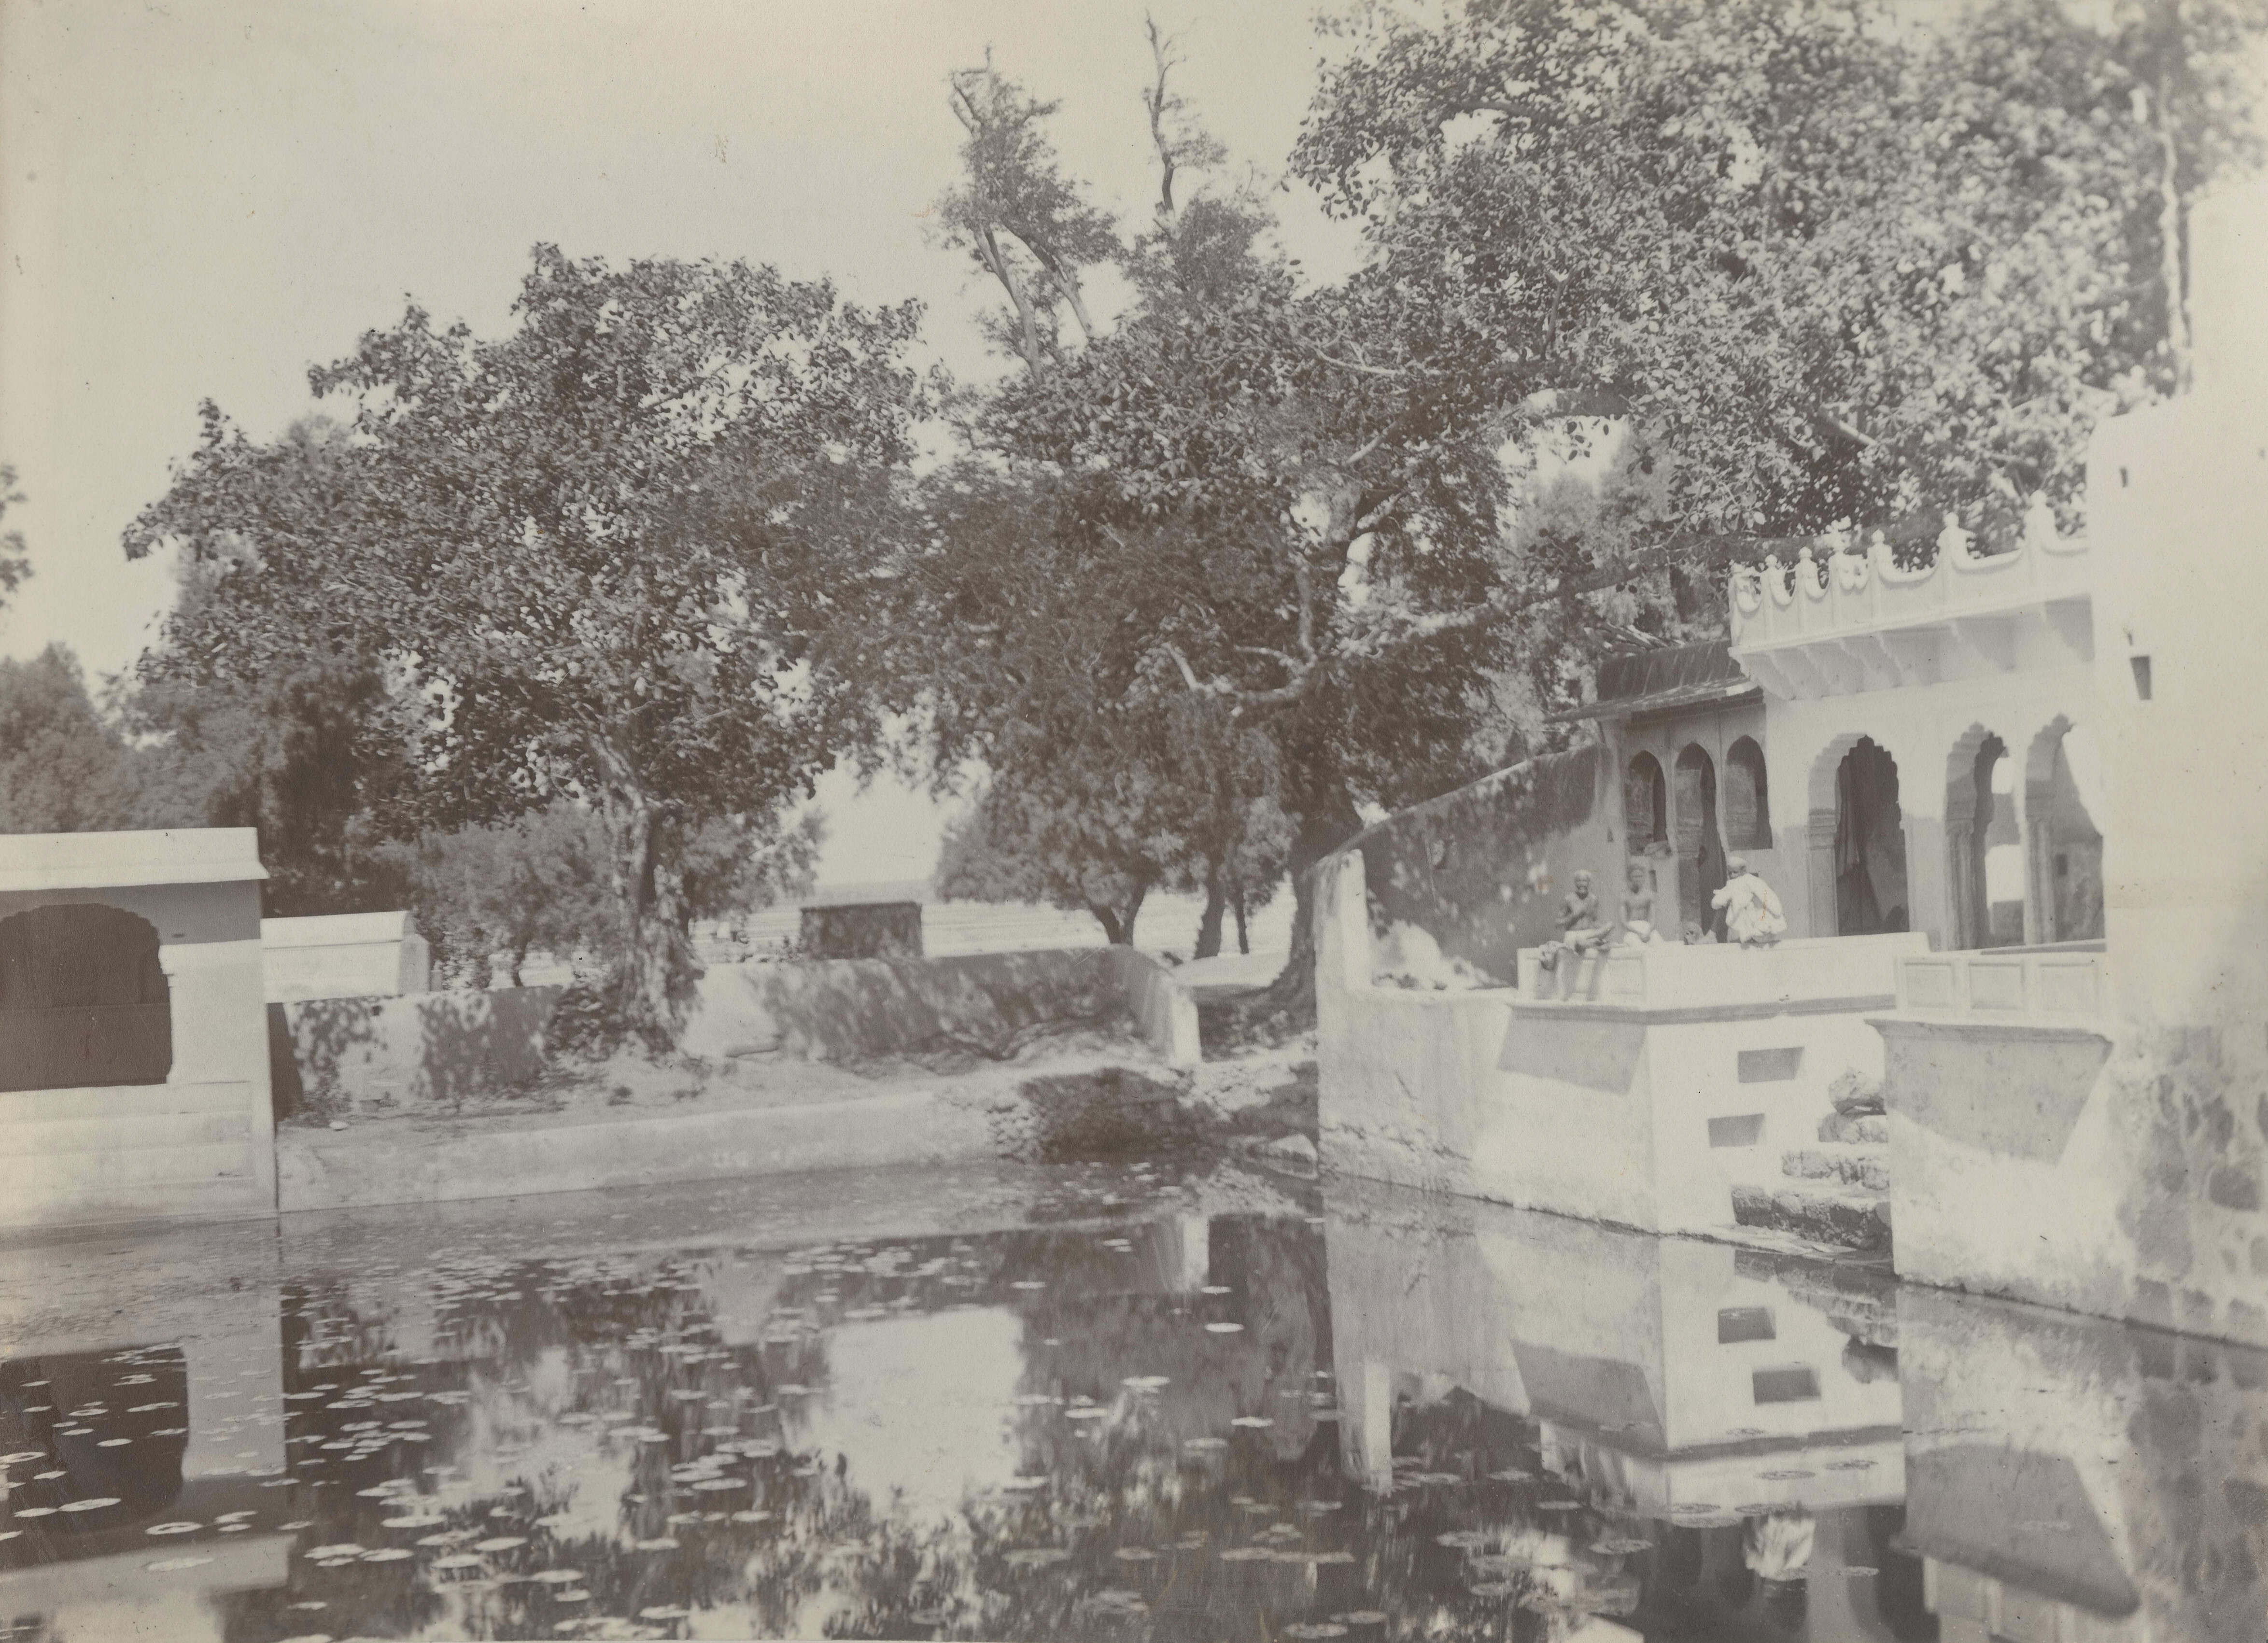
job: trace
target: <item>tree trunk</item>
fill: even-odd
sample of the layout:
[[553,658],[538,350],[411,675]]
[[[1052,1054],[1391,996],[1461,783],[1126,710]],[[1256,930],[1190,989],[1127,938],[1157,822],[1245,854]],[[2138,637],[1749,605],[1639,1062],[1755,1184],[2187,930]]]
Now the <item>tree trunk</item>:
[[1251,950],[1249,938],[1248,898],[1241,885],[1233,895],[1232,904],[1237,935],[1238,949],[1241,955],[1248,955]]
[[694,973],[690,946],[680,931],[684,898],[681,843],[674,817],[644,792],[618,753],[603,748],[600,760],[606,777],[600,811],[609,844],[609,875],[622,921],[613,989],[622,1026],[656,1050],[674,1045]]
[[1295,905],[1290,952],[1284,969],[1266,989],[1239,1002],[1235,1010],[1235,1031],[1241,1039],[1278,1042],[1314,1028],[1315,1018],[1314,867],[1361,830],[1361,822],[1342,778],[1335,771],[1315,784],[1300,808],[1287,864],[1294,891]]
[[1122,925],[1116,910],[1089,902],[1088,910],[1102,925],[1105,931],[1107,942],[1113,946],[1130,944],[1130,932]]
[[1209,864],[1206,881],[1207,897],[1197,932],[1193,956],[1197,960],[1216,957],[1221,950],[1224,917],[1229,899],[1217,864]]

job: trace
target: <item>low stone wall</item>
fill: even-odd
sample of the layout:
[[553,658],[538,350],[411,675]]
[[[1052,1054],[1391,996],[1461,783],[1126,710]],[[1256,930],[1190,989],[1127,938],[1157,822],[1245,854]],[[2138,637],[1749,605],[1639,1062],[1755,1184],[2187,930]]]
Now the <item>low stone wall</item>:
[[1520,948],[1536,946],[1557,934],[1554,915],[1579,868],[1594,873],[1602,898],[1611,909],[1619,892],[1622,853],[1610,834],[1602,750],[1594,747],[1536,758],[1394,815],[1369,828],[1344,848],[1364,859],[1371,921],[1381,937],[1403,930],[1422,932],[1445,967],[1464,966],[1482,984],[1512,984]]
[[1202,1061],[1198,1012],[1194,996],[1179,984],[1162,963],[1134,947],[1119,946],[1107,949],[1120,989],[1139,1033],[1167,1066],[1180,1069],[1194,1067]]
[[261,919],[261,929],[267,998],[273,1002],[409,995],[425,991],[431,984],[429,944],[416,932],[408,911]]
[[272,1004],[268,1006],[270,1077],[279,1118],[312,1107],[368,1108],[444,1102],[526,1082],[545,1065],[547,1029],[563,990],[556,986],[483,991],[428,992],[399,998],[356,998]]
[[815,1059],[848,1060],[961,1047],[1004,1057],[1031,1030],[1058,1022],[1123,1023],[1130,1003],[1125,990],[1133,970],[1109,948],[977,954],[932,960],[847,960],[718,967],[706,976],[680,1045],[686,1053],[713,1058],[776,1050]]
[[[936,960],[855,960],[720,966],[704,975],[680,1047],[688,1054],[714,1059],[775,1051],[816,1059],[850,1060],[961,1047],[1004,1057],[1037,1029],[1061,1022],[1132,1023],[1167,1066],[1189,1067],[1199,1060],[1195,1004],[1160,964],[1130,947],[969,955]],[[545,1065],[547,1032],[563,989],[529,988],[279,1003],[269,1006],[271,1078],[279,1116],[313,1107],[409,1107],[447,1101],[530,1080]]]

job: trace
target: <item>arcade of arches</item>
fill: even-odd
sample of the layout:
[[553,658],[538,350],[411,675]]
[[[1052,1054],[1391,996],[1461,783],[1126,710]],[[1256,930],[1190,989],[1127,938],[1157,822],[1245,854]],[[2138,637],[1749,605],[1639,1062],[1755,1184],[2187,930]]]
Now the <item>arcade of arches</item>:
[[[2087,796],[2098,787],[2091,743],[2081,730],[2060,718],[2036,735],[2020,758],[1999,733],[1977,726],[1957,740],[1948,758],[1944,804],[1946,945],[1971,949],[2101,939],[2103,934],[2102,839]],[[1842,752],[1835,768],[1830,851],[1834,934],[1863,934],[1907,930],[1916,922],[1900,769],[1889,751],[1863,735]],[[1815,814],[1815,851],[1824,842]]]
[[[1867,734],[1837,734],[1811,765],[1808,880],[1783,888],[1809,900],[1797,927],[1816,936],[1928,930],[1948,948],[1982,948],[2101,939],[2102,933],[2102,836],[2095,819],[2099,779],[2088,734],[2061,715],[2027,741],[1973,724],[1924,770],[1913,755],[1916,736],[1890,738],[1910,755],[1906,770],[1885,744]],[[1672,864],[1678,925],[1721,935],[1711,902],[1733,855],[1775,851],[1764,749],[1752,734],[1712,743],[1675,733],[1629,755],[1621,770],[1628,852]],[[1805,873],[1800,856],[1756,863],[1768,876]],[[1938,832],[1933,814],[1942,816],[1942,871]]]

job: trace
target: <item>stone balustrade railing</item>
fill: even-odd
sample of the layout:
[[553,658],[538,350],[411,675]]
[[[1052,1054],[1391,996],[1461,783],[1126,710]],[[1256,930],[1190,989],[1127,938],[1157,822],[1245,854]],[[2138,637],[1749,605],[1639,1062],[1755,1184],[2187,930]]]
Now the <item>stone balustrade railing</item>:
[[1905,627],[2036,604],[2051,604],[2088,597],[2093,590],[2093,571],[2086,537],[2062,537],[2043,527],[2032,530],[2014,550],[1978,556],[1966,533],[1950,528],[1932,564],[1901,570],[1880,532],[1862,552],[1840,549],[1829,542],[1802,549],[1792,567],[1772,556],[1759,566],[1737,566],[1731,573],[1727,597],[1732,647],[1735,652],[1842,634]]
[[1904,957],[1897,965],[1896,994],[1900,1013],[1976,1020],[2049,1020],[2084,1024],[2105,1017],[2110,1006],[2110,976],[2103,942],[1932,954]]

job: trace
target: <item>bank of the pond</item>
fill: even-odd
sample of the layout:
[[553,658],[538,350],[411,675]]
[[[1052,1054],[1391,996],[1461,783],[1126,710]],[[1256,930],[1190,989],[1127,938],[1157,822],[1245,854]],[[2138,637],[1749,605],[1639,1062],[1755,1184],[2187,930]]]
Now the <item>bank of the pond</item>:
[[441,1202],[791,1174],[998,1160],[1039,1161],[1262,1144],[1313,1133],[1313,1069],[1301,1052],[1280,1052],[1179,1072],[1118,1043],[942,1075],[908,1072],[865,1077],[839,1067],[780,1068],[773,1078],[707,1079],[658,1071],[667,1094],[616,1084],[620,1101],[510,1102],[467,1110],[401,1111],[333,1127],[287,1124],[276,1136],[279,1212]]

